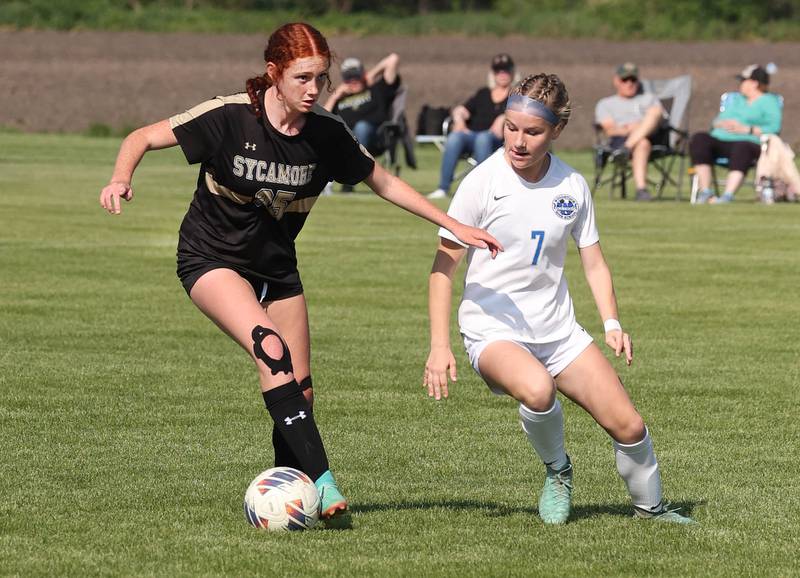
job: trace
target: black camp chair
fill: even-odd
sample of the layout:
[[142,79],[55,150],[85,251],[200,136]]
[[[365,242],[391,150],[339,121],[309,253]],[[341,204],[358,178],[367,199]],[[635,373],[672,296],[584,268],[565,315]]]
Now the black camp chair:
[[[648,182],[654,189],[656,199],[661,197],[668,185],[673,185],[676,191],[676,200],[680,200],[684,173],[688,151],[688,114],[692,90],[692,79],[689,74],[664,80],[642,80],[640,90],[645,93],[654,93],[659,99],[665,112],[661,125],[650,139],[653,145],[649,159],[649,166],[655,169],[658,176],[654,179],[648,177]],[[609,147],[601,126],[594,124],[596,139],[594,147],[595,170],[593,192],[604,186],[609,185],[609,194],[613,199],[616,189],[620,191],[621,199],[626,197],[626,184],[632,173],[628,157],[620,152]],[[673,171],[677,162],[678,172]]]
[[385,121],[378,127],[374,141],[370,149],[370,153],[377,158],[381,157],[383,166],[398,176],[401,168],[398,152],[398,145],[403,148],[405,164],[415,170],[417,166],[413,143],[405,113],[407,94],[407,89],[406,85],[400,85],[392,102],[389,120]]

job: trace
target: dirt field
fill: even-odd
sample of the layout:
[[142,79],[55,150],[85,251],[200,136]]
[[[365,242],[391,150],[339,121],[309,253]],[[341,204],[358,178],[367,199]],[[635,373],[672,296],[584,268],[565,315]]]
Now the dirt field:
[[[240,91],[246,78],[261,73],[265,37],[253,36],[84,32],[22,32],[0,31],[0,125],[28,131],[83,131],[92,123],[103,123],[115,127],[137,125],[159,120],[212,96]],[[409,87],[409,117],[413,125],[422,103],[450,106],[460,102],[485,82],[489,59],[495,52],[507,51],[515,58],[521,74],[543,71],[558,73],[568,85],[574,106],[573,119],[562,137],[561,147],[587,147],[594,141],[591,126],[595,101],[612,92],[610,79],[615,66],[625,60],[637,61],[644,77],[659,78],[691,73],[695,83],[690,119],[690,130],[704,130],[715,113],[720,92],[737,88],[733,77],[746,63],[774,61],[780,67],[771,87],[786,97],[784,135],[795,146],[800,139],[800,104],[795,96],[800,90],[800,43],[789,44],[613,42],[449,37],[435,38],[376,37],[367,38],[335,37],[328,40],[340,59],[357,54],[369,66],[391,50],[401,54],[401,73]]]

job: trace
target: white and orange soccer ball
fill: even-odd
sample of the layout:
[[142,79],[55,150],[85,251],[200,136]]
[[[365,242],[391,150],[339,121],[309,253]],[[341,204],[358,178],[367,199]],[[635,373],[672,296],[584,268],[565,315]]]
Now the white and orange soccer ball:
[[292,531],[312,528],[318,522],[320,507],[320,496],[314,484],[308,476],[302,472],[288,467],[275,467],[260,473],[247,488],[244,499],[244,510],[247,521],[254,527],[272,531]]

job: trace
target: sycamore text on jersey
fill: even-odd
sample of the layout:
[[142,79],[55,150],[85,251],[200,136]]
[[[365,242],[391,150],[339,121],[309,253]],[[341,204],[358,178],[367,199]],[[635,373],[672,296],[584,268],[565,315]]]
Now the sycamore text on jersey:
[[312,179],[313,172],[316,167],[316,163],[298,166],[261,160],[235,155],[233,159],[233,175],[254,181],[296,186],[302,186],[308,184]]

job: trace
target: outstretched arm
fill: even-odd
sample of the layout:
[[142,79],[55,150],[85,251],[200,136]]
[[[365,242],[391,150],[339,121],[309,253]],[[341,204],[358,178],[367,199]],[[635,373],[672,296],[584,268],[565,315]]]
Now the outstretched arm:
[[405,182],[387,171],[376,162],[373,172],[365,181],[374,192],[386,200],[412,213],[449,230],[460,240],[465,244],[480,248],[486,248],[491,251],[493,257],[504,248],[492,235],[483,230],[465,225],[454,219],[426,199]]
[[436,255],[429,280],[429,308],[431,344],[423,379],[423,387],[427,387],[429,397],[433,397],[437,400],[448,397],[448,376],[454,383],[457,379],[456,362],[450,345],[449,332],[452,291],[452,279],[455,269],[467,250],[449,240],[441,239]]
[[633,356],[631,339],[629,335],[623,332],[619,325],[617,304],[611,274],[598,242],[579,250],[584,273],[593,295],[597,307],[604,324],[606,344],[613,349],[617,358],[624,352],[627,365],[631,364]]
[[118,153],[113,173],[108,185],[102,189],[99,200],[102,207],[112,214],[121,214],[121,200],[130,201],[134,195],[131,186],[133,173],[146,152],[152,150],[167,148],[178,144],[168,120],[163,120],[157,123],[140,128],[134,131],[124,139]]

